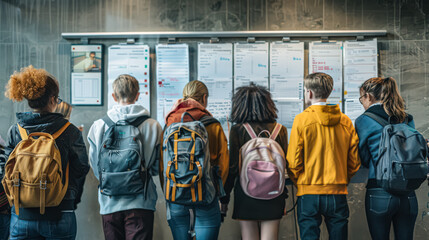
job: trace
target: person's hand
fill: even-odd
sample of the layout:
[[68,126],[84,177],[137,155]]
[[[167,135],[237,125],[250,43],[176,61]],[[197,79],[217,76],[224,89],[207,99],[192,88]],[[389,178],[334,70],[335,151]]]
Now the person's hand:
[[94,64],[93,63],[92,68],[96,68],[96,65]]
[[227,216],[228,206],[228,204],[219,203],[220,207],[221,218],[221,222],[223,222],[225,217]]

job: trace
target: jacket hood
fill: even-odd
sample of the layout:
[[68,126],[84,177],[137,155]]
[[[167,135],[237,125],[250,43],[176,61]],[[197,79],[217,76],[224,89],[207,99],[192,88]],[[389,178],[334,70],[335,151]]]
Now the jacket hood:
[[23,112],[19,112],[21,113],[16,113],[17,121],[20,126],[31,132],[54,132],[61,128],[67,121],[62,114],[58,113],[45,113]]
[[328,126],[334,126],[340,123],[341,117],[341,113],[340,109],[338,105],[313,105],[309,107],[309,110],[315,112],[317,116],[317,120],[321,125]]
[[139,117],[144,116],[150,116],[150,112],[141,105],[137,104],[131,104],[129,105],[124,105],[126,106],[120,105],[114,105],[113,108],[108,111],[107,114],[112,121],[116,122],[120,120],[131,120],[131,121]]
[[[181,121],[181,117],[184,112],[187,112],[196,120],[202,119],[201,118],[206,115],[211,116],[213,115],[203,106],[197,101],[191,98],[187,99],[188,100],[179,99],[172,108],[172,110],[166,115],[165,122],[167,126],[171,125],[172,123],[179,122]],[[187,121],[189,121],[189,117],[186,117]]]

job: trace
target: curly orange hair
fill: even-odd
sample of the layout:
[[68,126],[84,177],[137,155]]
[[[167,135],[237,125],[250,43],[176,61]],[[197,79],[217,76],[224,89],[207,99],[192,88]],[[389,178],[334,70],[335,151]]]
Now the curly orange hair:
[[41,98],[44,94],[47,88],[45,88],[49,74],[46,70],[42,69],[36,69],[31,65],[27,67],[22,68],[20,72],[15,72],[10,78],[6,87],[5,96],[14,101],[22,101],[24,98],[28,100],[33,100]]

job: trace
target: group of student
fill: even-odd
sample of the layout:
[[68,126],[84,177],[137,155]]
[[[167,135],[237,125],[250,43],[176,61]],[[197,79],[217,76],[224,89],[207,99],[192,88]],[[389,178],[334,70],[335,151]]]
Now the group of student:
[[[208,88],[199,80],[190,81],[183,89],[183,98],[178,100],[166,116],[164,129],[156,120],[150,118],[149,110],[136,103],[139,96],[139,83],[131,75],[120,75],[113,83],[113,98],[118,104],[108,111],[106,116],[94,122],[88,133],[89,151],[88,156],[81,132],[62,115],[54,112],[60,100],[58,81],[46,71],[29,66],[12,75],[7,85],[5,95],[13,101],[27,100],[32,112],[16,113],[17,123],[11,126],[4,151],[0,160],[4,190],[0,191],[0,239],[6,239],[10,228],[10,239],[75,239],[77,230],[75,211],[82,195],[85,177],[91,167],[99,182],[98,195],[105,239],[152,239],[157,192],[153,177],[159,175],[166,201],[167,220],[174,239],[217,239],[222,220],[228,209],[230,192],[235,191],[232,218],[239,221],[242,239],[278,239],[280,221],[284,214],[287,195],[284,185],[285,171],[297,188],[297,214],[301,239],[319,239],[322,215],[331,239],[347,239],[349,210],[346,196],[349,181],[362,165],[369,168],[365,207],[368,225],[372,239],[388,239],[392,222],[396,239],[412,239],[418,208],[414,190],[399,194],[388,191],[380,185],[375,176],[379,154],[380,141],[384,127],[383,120],[393,124],[405,122],[414,129],[413,117],[405,112],[405,105],[394,78],[370,78],[360,86],[360,101],[366,112],[357,119],[354,127],[351,120],[341,112],[339,106],[325,103],[333,88],[333,79],[325,73],[311,73],[304,80],[305,102],[309,107],[295,117],[289,141],[286,128],[277,123],[277,109],[269,91],[253,84],[237,88],[232,99],[232,107],[229,119],[234,125],[230,128],[229,143],[220,124],[206,108],[210,104]],[[43,192],[50,189],[41,181],[38,189],[31,192],[38,204],[28,208],[20,198],[25,197],[26,168],[16,175],[11,171],[18,166],[10,164],[28,159],[17,151],[30,145],[28,139],[36,136],[38,132],[47,133],[55,139],[55,145],[61,157],[59,170],[64,194],[59,204],[41,205]],[[427,158],[426,142],[423,154]],[[44,134],[39,139],[49,139]]]

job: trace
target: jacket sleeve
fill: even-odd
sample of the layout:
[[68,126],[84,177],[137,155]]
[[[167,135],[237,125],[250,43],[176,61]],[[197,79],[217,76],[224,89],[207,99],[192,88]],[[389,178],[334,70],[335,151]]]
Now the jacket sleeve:
[[163,173],[164,169],[163,162],[163,140],[164,142],[163,135],[164,135],[162,131],[161,134],[160,140],[161,140],[160,144],[159,153],[160,157],[159,166],[159,178],[161,186],[162,191],[163,190],[164,184],[164,178]]
[[76,209],[77,204],[80,202],[83,191],[83,188],[86,176],[89,170],[89,167],[87,151],[84,143],[81,131],[75,128],[75,132],[73,140],[69,154],[70,174],[70,181],[69,188],[76,188],[75,207]]
[[217,123],[207,126],[207,128],[209,139],[210,158],[212,164],[219,166],[220,176],[224,185],[226,181],[229,171],[229,158],[228,143],[225,135],[220,123]]
[[[18,142],[17,136],[17,132],[16,123],[9,128],[6,145],[4,148],[2,153],[0,157],[0,180],[2,180],[4,176],[5,172],[5,165],[10,155],[14,149]],[[4,193],[4,189],[2,184],[0,184],[0,203],[4,203],[3,202],[7,203],[7,199],[5,194]],[[0,210],[4,210],[9,208],[9,204],[5,204],[0,207]]]
[[359,139],[354,127],[353,126],[350,121],[350,131],[351,137],[349,147],[347,163],[347,171],[348,183],[350,180],[359,169],[361,164],[358,151],[359,147]]
[[87,139],[88,139],[89,145],[89,158],[91,167],[96,178],[99,180],[98,164],[99,160],[98,157],[99,149],[102,139],[104,132],[104,123],[101,123],[100,120],[99,120],[94,122],[89,131]]
[[152,119],[147,119],[142,125],[141,132],[143,136],[144,157],[151,176],[157,176],[159,172],[160,151],[160,147],[161,139],[162,129],[160,125],[156,120]]
[[288,174],[290,178],[296,186],[299,176],[303,170],[304,165],[303,160],[303,144],[304,144],[300,129],[299,123],[299,119],[295,118],[292,128],[290,138],[287,154],[288,170]]
[[223,203],[229,203],[230,198],[230,194],[232,190],[234,187],[235,182],[239,172],[239,143],[240,145],[239,138],[239,129],[238,125],[236,125],[231,128],[229,136],[229,171],[224,187],[226,194],[227,195],[219,200]]
[[369,168],[370,163],[376,159],[378,159],[379,140],[381,136],[381,129],[382,129],[381,125],[376,122],[369,117],[364,115],[362,115],[356,119],[355,124],[355,129],[359,138],[358,151],[361,162],[364,167]]

